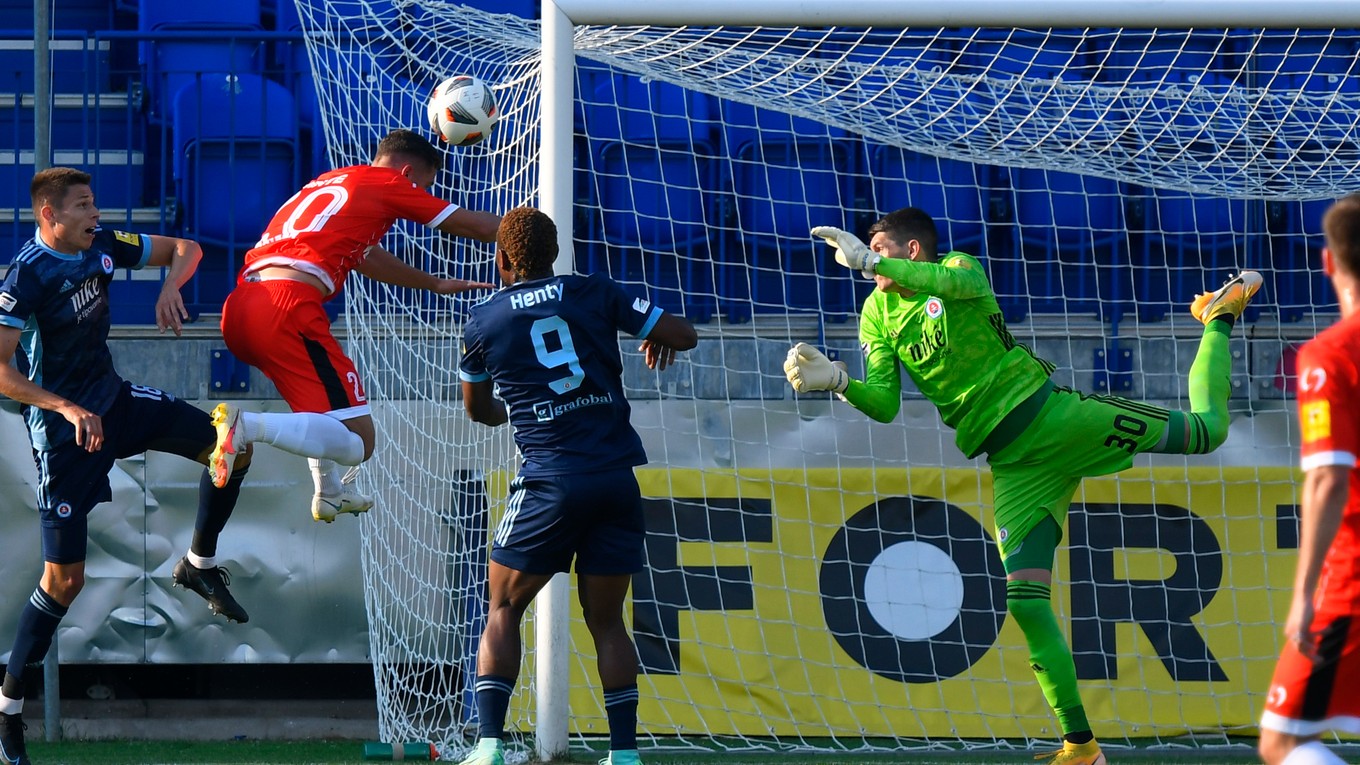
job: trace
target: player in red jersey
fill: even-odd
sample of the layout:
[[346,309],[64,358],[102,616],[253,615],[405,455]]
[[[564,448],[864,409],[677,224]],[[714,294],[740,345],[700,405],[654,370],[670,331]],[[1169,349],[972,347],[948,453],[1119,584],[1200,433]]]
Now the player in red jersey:
[[428,140],[407,129],[390,132],[380,143],[372,163],[326,172],[307,184],[278,210],[255,247],[247,253],[238,283],[224,304],[221,326],[227,347],[236,357],[258,368],[273,382],[293,413],[246,413],[229,403],[218,404],[213,413],[218,439],[209,465],[215,485],[224,485],[231,474],[231,456],[257,440],[308,457],[316,487],[311,509],[315,520],[330,522],[340,513],[361,513],[372,507],[372,500],[347,488],[337,465],[354,466],[371,457],[376,437],[361,378],[333,336],[322,303],[341,287],[351,270],[388,284],[450,295],[494,284],[436,277],[404,262],[377,244],[397,219],[413,220],[446,233],[494,243],[500,216],[466,209],[433,196],[428,192],[442,166],[442,154]]
[[1300,514],[1299,552],[1292,602],[1284,630],[1286,642],[1272,679],[1260,725],[1259,753],[1267,765],[1343,765],[1343,761],[1320,742],[1321,734],[1331,731],[1360,733],[1360,585],[1360,476],[1356,470],[1360,454],[1360,287],[1360,195],[1352,195],[1335,202],[1324,216],[1325,245],[1321,263],[1339,298],[1341,319],[1303,346],[1298,355],[1298,389],[1304,478]]

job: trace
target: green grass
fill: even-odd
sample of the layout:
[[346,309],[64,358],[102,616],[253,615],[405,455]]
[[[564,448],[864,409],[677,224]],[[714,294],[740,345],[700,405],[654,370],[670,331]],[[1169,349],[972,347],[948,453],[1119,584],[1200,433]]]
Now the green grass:
[[[36,765],[292,765],[331,763],[362,763],[363,741],[256,741],[207,742],[145,741],[69,741],[53,743],[30,741],[29,754]],[[1005,751],[961,752],[936,751],[883,754],[836,753],[830,754],[777,753],[747,753],[643,752],[646,765],[859,765],[944,765],[1006,763],[1014,765],[1031,765],[1033,753],[1023,750]],[[1112,748],[1106,751],[1113,763],[1136,763],[1140,765],[1209,765],[1256,762],[1253,750],[1245,745],[1225,750],[1173,750]],[[602,754],[578,752],[562,763],[594,763]]]

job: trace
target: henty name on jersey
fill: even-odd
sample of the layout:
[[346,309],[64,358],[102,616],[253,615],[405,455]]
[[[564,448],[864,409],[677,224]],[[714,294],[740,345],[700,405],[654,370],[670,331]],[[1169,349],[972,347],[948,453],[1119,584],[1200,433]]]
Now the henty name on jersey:
[[512,294],[510,300],[512,310],[516,310],[552,300],[561,300],[563,296],[563,288],[560,282],[531,290]]

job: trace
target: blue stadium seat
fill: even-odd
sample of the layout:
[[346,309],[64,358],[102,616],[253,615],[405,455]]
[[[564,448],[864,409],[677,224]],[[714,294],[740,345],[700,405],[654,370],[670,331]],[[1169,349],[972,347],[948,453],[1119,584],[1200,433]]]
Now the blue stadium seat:
[[1353,33],[1320,30],[1264,30],[1260,36],[1241,36],[1236,38],[1240,55],[1245,59],[1248,83],[1256,87],[1266,87],[1277,90],[1294,89],[1313,90],[1324,93],[1356,91],[1356,79],[1360,72],[1360,65],[1357,61],[1357,40]]
[[1027,299],[1032,311],[1048,313],[1094,313],[1106,319],[1118,319],[1128,301],[1127,254],[1127,226],[1124,216],[1124,196],[1117,181],[1057,171],[1015,168],[1009,171],[1011,183],[1010,206],[1014,213],[1013,248],[1023,262],[1021,290],[1014,296],[1002,293],[1005,298]]
[[[979,257],[987,267],[999,299],[1017,294],[1021,289],[1018,276],[998,273],[998,263],[1015,262],[1005,252],[994,252],[989,245],[987,221],[995,192],[991,168],[958,160],[936,157],[890,146],[880,146],[869,153],[869,175],[873,179],[869,207],[883,214],[908,206],[922,209],[934,218],[939,232],[939,251],[958,250]],[[1024,304],[1009,299],[1002,306],[1015,313],[1014,318],[1023,317]]]
[[[52,4],[51,27],[55,30],[78,30],[84,32],[114,29],[114,5],[108,0],[62,0]],[[33,4],[26,2],[0,2],[0,29],[32,29],[34,18]]]
[[1332,200],[1272,202],[1267,204],[1267,217],[1270,235],[1266,240],[1266,251],[1261,270],[1266,279],[1263,296],[1277,305],[1280,320],[1287,322],[1298,321],[1309,313],[1334,310],[1336,298],[1329,279],[1321,270],[1320,252],[1324,245],[1322,218]]
[[[49,74],[51,92],[58,94],[107,92],[110,88],[110,40],[96,40],[92,37],[75,37],[72,31],[59,29],[53,39],[49,40],[50,62]],[[6,39],[0,47],[0,92],[6,95],[16,92],[33,93],[34,71],[34,42],[30,39]],[[31,8],[24,26],[31,27],[33,19]]]
[[[52,153],[53,165],[78,168],[91,174],[96,206],[118,208],[139,207],[142,203],[144,168],[144,153],[140,151],[59,150]],[[18,208],[25,209],[31,207],[30,185],[35,172],[35,156],[32,149],[19,150],[0,150],[0,209]]]
[[[301,126],[310,132],[312,153],[309,171],[312,176],[330,169],[321,112],[323,105],[332,112],[331,117],[345,126],[345,132],[352,144],[344,148],[354,155],[366,157],[388,131],[396,126],[409,127],[434,137],[421,127],[426,124],[425,100],[428,90],[381,66],[381,61],[369,52],[357,47],[339,45],[322,47],[318,53],[320,70],[329,73],[319,89],[308,71],[301,77],[296,90]],[[317,90],[324,90],[319,102]]]
[[[1264,213],[1261,203],[1183,193],[1152,188],[1144,199],[1146,222],[1138,237],[1141,243],[1132,253],[1135,275],[1133,298],[1142,320],[1158,320],[1173,312],[1184,311],[1196,295],[1208,288],[1215,288],[1237,271],[1255,264],[1258,257],[1254,243],[1264,231]],[[1259,306],[1253,306],[1246,316],[1250,319],[1259,313]]]
[[1171,30],[1116,29],[1100,31],[1091,36],[1091,46],[1095,51],[1096,78],[1103,82],[1143,84],[1165,81],[1169,84],[1232,84],[1242,78],[1242,61],[1240,56],[1225,43],[1221,33]]
[[528,19],[536,19],[540,17],[540,0],[465,0],[465,4],[478,9],[499,14],[513,14]]
[[985,258],[989,255],[985,223],[993,192],[990,168],[958,160],[936,157],[890,146],[880,146],[871,151],[869,174],[873,179],[870,207],[882,214],[908,206],[920,208],[935,218],[940,238],[940,251],[957,250]]
[[[1089,111],[1086,120],[1094,123],[1098,118],[1096,110],[1080,105],[1081,97],[1071,92],[1070,83],[1090,80],[1094,74],[1094,67],[1078,35],[1019,30],[984,29],[963,30],[965,37],[959,42],[960,52],[956,72],[976,75],[981,78],[962,95],[958,108],[972,109],[975,121],[994,120],[998,114],[1009,115],[1007,119],[1018,124],[1037,124],[1032,115],[1051,109],[1051,120],[1072,119],[1073,101],[1078,102],[1076,108]],[[1064,136],[1051,136],[1042,125],[1036,137],[1049,141],[1063,140]]]
[[[1258,36],[1239,36],[1251,84],[1281,95],[1276,99],[1261,99],[1262,121],[1274,126],[1270,152],[1281,166],[1299,169],[1317,168],[1324,177],[1353,146],[1354,120],[1345,110],[1331,107],[1334,97],[1355,98],[1360,92],[1360,65],[1357,61],[1357,40],[1354,34],[1330,30],[1266,30]],[[1277,303],[1281,321],[1295,321],[1320,307],[1334,304],[1329,281],[1320,273],[1318,255],[1322,246],[1321,223],[1328,201],[1272,202],[1267,206],[1270,235],[1264,244],[1268,298]]]
[[712,98],[665,83],[644,83],[634,76],[612,75],[589,80],[598,91],[587,94],[582,116],[594,184],[587,191],[600,210],[599,218],[585,222],[582,238],[591,243],[581,254],[580,271],[605,270],[618,280],[645,282],[654,303],[698,321],[708,321],[715,309],[715,278],[710,243],[717,226],[707,191],[716,187],[716,167],[710,122],[716,109]]
[[138,30],[142,32],[202,32],[205,36],[201,39],[165,39],[144,41],[138,48],[147,92],[149,118],[155,122],[171,122],[174,116],[169,113],[176,94],[185,86],[200,78],[222,74],[257,74],[263,70],[263,44],[257,39],[251,39],[250,33],[262,31],[260,0],[233,0],[229,2],[184,2],[180,0],[139,0]]
[[967,73],[997,77],[1024,77],[1042,79],[1090,79],[1093,74],[1093,66],[1087,55],[1081,35],[1074,32],[1065,34],[1055,29],[1051,33],[1018,29],[979,28],[971,30],[963,30],[959,35],[960,64]]
[[184,86],[175,96],[173,136],[174,146],[173,175],[184,218],[184,236],[223,248],[227,252],[225,270],[229,278],[235,274],[235,254],[252,247],[274,212],[297,188],[300,182],[296,157],[296,106],[290,93],[281,85],[255,75],[242,74],[208,78]]
[[754,304],[757,311],[782,313],[790,309],[813,310],[828,318],[846,319],[858,312],[851,275],[835,264],[823,244],[810,236],[810,228],[821,224],[853,228],[852,212],[857,198],[856,143],[848,132],[806,119],[734,102],[723,102],[721,128],[725,164],[735,198],[732,205],[735,253],[724,253],[720,276],[720,297],[733,308]]

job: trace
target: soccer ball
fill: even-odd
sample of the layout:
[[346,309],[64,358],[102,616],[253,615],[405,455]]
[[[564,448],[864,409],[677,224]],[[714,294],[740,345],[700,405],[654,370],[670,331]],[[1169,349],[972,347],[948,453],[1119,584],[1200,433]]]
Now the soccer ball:
[[492,130],[500,116],[492,90],[482,81],[468,75],[457,75],[444,80],[434,89],[426,108],[431,129],[446,142],[455,146],[468,146],[482,141]]

